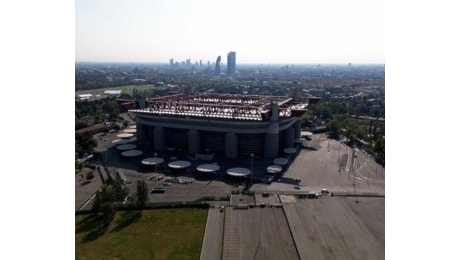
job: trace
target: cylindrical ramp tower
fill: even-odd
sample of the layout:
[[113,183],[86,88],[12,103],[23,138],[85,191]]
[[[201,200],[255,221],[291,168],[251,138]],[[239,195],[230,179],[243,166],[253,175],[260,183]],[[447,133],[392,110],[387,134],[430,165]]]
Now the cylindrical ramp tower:
[[142,97],[136,99],[136,104],[138,109],[145,109],[146,107],[146,99]]
[[165,129],[162,127],[155,127],[154,132],[154,146],[155,150],[164,150],[165,148]]
[[301,123],[300,119],[296,119],[298,120],[294,123],[294,138],[297,139],[301,137]]
[[225,136],[225,152],[226,158],[230,158],[233,159],[237,158],[238,154],[238,136],[234,133],[227,133]]
[[279,126],[278,122],[272,122],[267,130],[267,132],[265,135],[265,149],[264,151],[265,157],[276,157],[278,156],[279,144]]
[[278,134],[274,134],[266,133],[265,136],[265,148],[264,153],[265,157],[274,158],[274,157],[278,157],[278,152],[279,148],[278,141]]
[[284,135],[284,144],[285,148],[290,148],[294,147],[294,129],[293,127],[289,127],[289,128],[285,130]]
[[272,104],[270,105],[271,113],[270,124],[265,135],[265,148],[264,153],[265,157],[276,157],[278,156],[279,144],[279,125],[278,121],[279,117],[279,109],[277,104]]
[[188,152],[191,154],[195,154],[199,152],[200,148],[200,132],[197,130],[193,129],[188,132]]
[[136,123],[136,130],[137,142],[138,144],[142,144],[148,142],[148,126],[140,123]]

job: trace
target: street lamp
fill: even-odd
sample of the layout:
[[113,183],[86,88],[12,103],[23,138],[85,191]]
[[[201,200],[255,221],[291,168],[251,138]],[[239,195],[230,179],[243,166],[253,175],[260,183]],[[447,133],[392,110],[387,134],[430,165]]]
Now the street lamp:
[[251,153],[251,184],[253,184],[253,159],[254,155],[255,154]]
[[[158,172],[157,168],[158,164],[155,164],[155,173],[159,173]],[[154,153],[154,156],[156,157],[159,155],[156,153]]]

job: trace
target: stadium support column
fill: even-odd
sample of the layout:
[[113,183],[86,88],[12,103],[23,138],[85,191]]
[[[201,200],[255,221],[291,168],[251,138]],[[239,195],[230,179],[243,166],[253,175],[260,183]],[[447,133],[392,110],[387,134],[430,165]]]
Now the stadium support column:
[[165,131],[163,127],[155,127],[154,132],[154,146],[155,150],[164,150],[165,148]]
[[290,148],[294,147],[294,129],[293,127],[289,127],[289,128],[285,130],[284,135],[284,148]]
[[279,124],[278,120],[279,116],[278,107],[276,104],[272,104],[271,109],[272,115],[270,120],[270,124],[265,135],[265,149],[264,153],[265,157],[273,158],[278,156],[279,144]]
[[143,144],[147,142],[148,142],[148,126],[144,124],[136,122],[136,129],[137,143],[139,144]]
[[294,123],[294,138],[297,139],[301,137],[301,123],[300,119],[296,119],[298,120]]
[[233,133],[227,133],[225,137],[225,152],[226,158],[230,158],[233,159],[237,158],[238,154],[238,138],[237,134]]
[[199,152],[200,148],[200,132],[197,130],[193,129],[188,132],[188,152],[193,155]]

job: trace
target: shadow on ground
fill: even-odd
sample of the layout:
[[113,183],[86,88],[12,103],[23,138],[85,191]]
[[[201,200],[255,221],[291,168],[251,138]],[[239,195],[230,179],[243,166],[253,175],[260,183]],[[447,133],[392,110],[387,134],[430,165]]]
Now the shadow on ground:
[[75,232],[78,233],[84,232],[88,232],[95,229],[99,228],[102,224],[103,226],[103,221],[99,219],[97,219],[95,214],[89,214],[84,218],[77,224]]
[[125,211],[120,215],[122,215],[122,219],[120,219],[118,225],[110,232],[117,232],[130,225],[138,221],[141,217],[141,211]]
[[302,148],[303,150],[318,151],[318,149],[314,147],[307,146],[303,146]]
[[104,234],[107,230],[107,227],[103,225],[102,224],[99,228],[90,232],[83,237],[81,241],[82,243],[86,243],[94,241]]
[[91,215],[88,215],[79,222],[76,227],[76,233],[89,232],[82,238],[81,242],[84,243],[90,242],[95,240],[101,236],[107,231],[107,227],[104,224],[103,220],[99,218],[94,214],[89,214]]

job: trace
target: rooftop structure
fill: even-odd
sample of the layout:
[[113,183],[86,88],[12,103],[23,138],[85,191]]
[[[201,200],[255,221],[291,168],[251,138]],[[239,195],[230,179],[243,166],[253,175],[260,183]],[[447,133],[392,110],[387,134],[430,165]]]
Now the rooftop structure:
[[231,95],[221,94],[178,94],[150,99],[148,102],[148,108],[130,110],[130,112],[159,115],[179,116],[205,118],[239,120],[266,121],[271,117],[271,110],[270,106],[277,104],[280,118],[299,117],[305,112],[308,105],[307,101],[300,102],[288,97],[282,96]]

